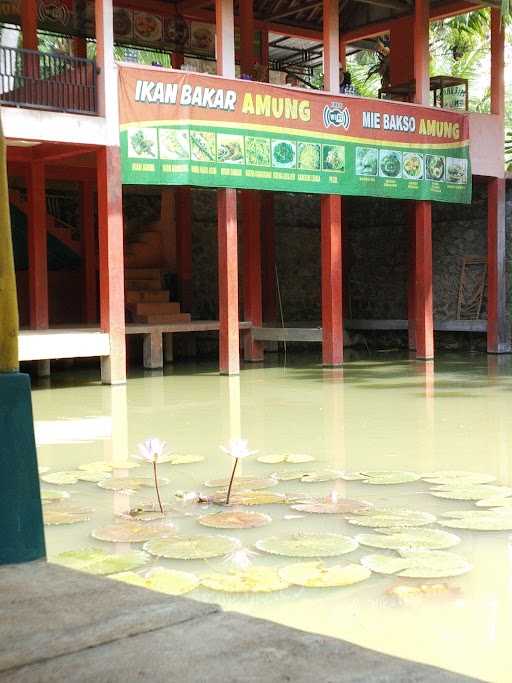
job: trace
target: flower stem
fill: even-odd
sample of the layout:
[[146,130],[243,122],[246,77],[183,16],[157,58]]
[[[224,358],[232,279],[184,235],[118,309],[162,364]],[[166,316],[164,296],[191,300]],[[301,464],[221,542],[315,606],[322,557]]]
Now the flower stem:
[[153,468],[155,487],[157,495],[158,502],[160,510],[161,513],[164,514],[164,511],[160,496],[157,473],[157,465],[155,461],[153,464]]
[[232,472],[227,493],[226,504],[227,506],[229,503],[232,486],[237,466],[238,462],[238,458],[235,458],[235,463]]

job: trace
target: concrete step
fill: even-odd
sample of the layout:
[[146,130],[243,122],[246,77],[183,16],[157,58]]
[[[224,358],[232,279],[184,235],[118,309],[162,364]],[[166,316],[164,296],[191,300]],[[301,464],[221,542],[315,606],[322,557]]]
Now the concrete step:
[[150,290],[155,291],[161,291],[161,282],[153,279],[136,279],[134,280],[126,280],[125,285],[126,291],[142,291],[140,290],[146,291]]
[[148,291],[140,290],[138,291],[127,291],[125,295],[125,300],[127,304],[135,304],[141,302],[155,303],[160,302],[164,303],[169,302],[170,294],[168,290],[150,290]]
[[137,316],[137,322],[148,324],[168,324],[186,322],[191,322],[191,315],[187,313],[173,314],[159,314],[143,315]]
[[160,269],[156,268],[129,268],[125,269],[125,278],[127,279],[133,280],[138,279],[161,279],[161,273]]
[[131,305],[130,308],[138,317],[144,315],[172,315],[179,314],[181,311],[179,302],[167,302],[165,303],[139,303]]

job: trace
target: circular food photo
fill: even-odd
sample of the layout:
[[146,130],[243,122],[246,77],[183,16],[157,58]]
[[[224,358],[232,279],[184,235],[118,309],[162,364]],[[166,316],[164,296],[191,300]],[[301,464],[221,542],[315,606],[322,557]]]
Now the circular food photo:
[[435,181],[440,181],[444,179],[445,171],[445,162],[444,157],[439,156],[435,155],[427,155],[425,165],[425,172],[426,178]]
[[401,176],[402,166],[402,156],[401,152],[389,150],[380,150],[380,175],[384,177],[393,178],[397,178]]
[[277,140],[272,142],[272,166],[283,168],[294,168],[296,165],[296,144],[288,141],[283,141]]
[[404,178],[412,179],[415,180],[423,178],[423,156],[413,152],[403,154],[403,174]]
[[151,14],[144,12],[136,12],[134,16],[134,24],[135,36],[145,41],[154,42],[160,41],[162,37],[162,24],[160,18]]

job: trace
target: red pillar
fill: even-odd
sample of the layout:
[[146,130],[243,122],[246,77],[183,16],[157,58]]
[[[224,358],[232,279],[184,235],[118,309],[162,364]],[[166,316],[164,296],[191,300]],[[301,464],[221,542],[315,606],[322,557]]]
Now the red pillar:
[[431,202],[415,201],[415,250],[416,254],[415,275],[415,310],[416,328],[415,332],[416,356],[418,360],[430,360],[434,357],[433,334],[432,291],[432,239]]
[[84,314],[85,322],[89,324],[95,324],[98,320],[97,301],[98,297],[97,272],[97,260],[95,194],[95,184],[91,181],[83,181],[81,185],[82,241],[83,280],[84,294]]
[[501,353],[510,352],[510,341],[507,326],[506,281],[506,267],[505,260],[506,250],[505,241],[506,237],[505,214],[505,180],[501,178],[491,178],[488,183],[488,231],[487,244],[488,262],[487,349],[488,353]]
[[28,249],[29,271],[29,298],[30,306],[29,310],[30,328],[35,329],[47,329],[49,325],[48,280],[47,245],[47,230],[46,219],[47,215],[46,202],[45,170],[43,161],[33,161],[29,165],[27,193],[28,197]]
[[219,320],[220,324],[219,337],[219,362],[221,374],[232,375],[238,374],[240,369],[239,354],[238,285],[238,263],[236,190],[232,189],[218,190],[218,252],[219,274]]
[[100,290],[100,321],[101,329],[110,334],[110,356],[102,359],[102,379],[105,384],[120,384],[126,381],[125,325],[123,223],[120,156],[118,147],[103,147],[97,152],[99,252]]
[[[262,290],[261,267],[261,237],[260,230],[261,208],[261,192],[244,191],[242,197],[244,216],[243,250],[244,254],[244,319],[251,322],[254,327],[262,327]],[[264,356],[263,343],[253,339],[252,335],[246,334],[244,340],[244,357],[246,361],[262,361]]]
[[23,44],[23,48],[38,51],[38,46],[37,28],[38,20],[38,5],[37,0],[22,0],[21,7],[21,23]]

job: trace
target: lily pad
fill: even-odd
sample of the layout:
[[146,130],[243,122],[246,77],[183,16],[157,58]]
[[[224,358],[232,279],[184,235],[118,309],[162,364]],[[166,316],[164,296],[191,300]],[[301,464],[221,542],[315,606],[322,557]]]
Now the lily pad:
[[64,471],[45,474],[40,477],[43,482],[52,484],[57,485],[72,485],[77,483],[82,472],[78,470],[74,470],[72,471]]
[[507,497],[498,495],[485,498],[476,502],[476,506],[480,507],[497,508],[507,508],[512,507],[512,497]]
[[365,471],[360,473],[365,477],[365,483],[375,485],[389,485],[394,484],[409,483],[417,481],[420,479],[420,475],[413,472],[405,471],[379,470],[381,471],[374,470],[376,471]]
[[329,496],[325,498],[292,505],[292,509],[302,512],[321,514],[338,514],[357,513],[366,511],[372,508],[371,504],[367,502],[343,498],[334,499]]
[[361,472],[349,471],[345,471],[340,473],[340,478],[346,481],[362,481],[366,479],[366,475],[365,477]]
[[171,506],[163,504],[164,512],[162,515],[159,508],[156,504],[148,503],[142,503],[139,505],[133,505],[130,509],[120,513],[117,515],[123,518],[123,519],[132,520],[143,522],[148,522],[165,519],[166,513],[171,510]]
[[[287,502],[286,496],[282,494],[266,491],[261,491],[245,490],[240,492],[236,492],[230,496],[230,504],[235,505],[242,505],[249,506],[262,505],[283,504]],[[212,502],[218,504],[225,504],[226,498],[226,492],[216,492],[212,498]]]
[[309,454],[301,453],[294,453],[290,454],[274,454],[264,455],[257,458],[257,461],[266,464],[278,464],[282,463],[299,464],[310,462],[314,462],[315,458]]
[[107,479],[111,478],[112,475],[110,473],[100,472],[81,472],[80,476],[78,476],[78,480],[81,481],[94,483],[98,483]]
[[41,499],[43,503],[49,503],[63,500],[69,498],[70,494],[66,491],[62,491],[45,489],[41,489]]
[[336,470],[325,469],[317,471],[306,473],[301,477],[301,482],[306,483],[318,483],[332,481],[336,480],[340,478],[340,472]]
[[[268,488],[277,485],[277,480],[272,477],[261,478],[249,476],[242,476],[238,477],[235,477],[232,488],[233,491],[248,490],[255,490]],[[227,489],[229,485],[229,479],[219,479],[215,480],[210,480],[205,482],[204,485],[210,488]]]
[[508,531],[512,530],[512,511],[508,508],[496,508],[491,510],[483,510],[457,511],[445,514],[443,519],[437,520],[442,527],[481,531]]
[[93,510],[89,508],[72,505],[68,503],[54,503],[56,504],[43,505],[43,518],[45,526],[66,525],[89,521],[90,515]]
[[203,456],[190,454],[191,455],[186,454],[182,455],[174,455],[170,461],[172,465],[188,464],[192,464],[202,462],[206,459]]
[[106,473],[111,472],[115,469],[130,469],[139,468],[141,465],[131,460],[126,460],[124,461],[109,462],[105,461],[97,461],[80,465],[78,469],[79,469],[85,472],[98,473],[104,472]]
[[401,577],[420,578],[439,578],[457,576],[468,572],[473,567],[462,557],[454,553],[443,551],[410,551],[400,550],[400,558],[383,555],[370,555],[363,557],[361,561],[364,566],[377,573],[390,574],[396,574]]
[[107,575],[126,571],[138,568],[147,563],[150,559],[149,555],[142,551],[132,551],[120,554],[110,554],[103,550],[98,548],[85,548],[83,549],[64,552],[60,554],[55,558],[55,562],[69,568],[98,575]]
[[300,470],[298,471],[283,470],[272,473],[272,477],[279,481],[286,481],[301,480],[305,475],[304,471]]
[[441,485],[458,485],[459,483],[464,486],[471,484],[486,484],[495,481],[496,477],[489,474],[455,470],[442,470],[423,474],[421,478],[425,481],[429,483]]
[[110,578],[132,585],[138,586],[166,594],[173,595],[182,595],[190,592],[196,588],[200,583],[198,577],[191,573],[169,569],[161,567],[155,567],[142,574],[131,572],[124,572],[111,575]]
[[455,546],[460,542],[460,538],[453,534],[436,529],[416,528],[409,528],[407,529],[398,531],[393,529],[387,530],[372,534],[361,534],[355,537],[360,545],[378,548],[397,550],[405,548],[424,550],[437,550],[446,549]]
[[255,528],[265,526],[271,523],[271,517],[263,513],[243,511],[227,511],[209,514],[198,518],[198,521],[201,525],[214,528],[234,529]]
[[286,535],[269,537],[257,541],[256,546],[258,550],[272,554],[294,557],[327,557],[336,556],[354,551],[358,546],[357,541],[350,537],[332,533],[321,533],[317,534],[309,533],[297,533]]
[[269,567],[252,567],[245,570],[229,572],[230,573],[212,573],[201,578],[201,585],[211,590],[240,593],[241,592],[272,592],[282,590],[289,587],[289,583],[283,578],[280,575],[276,569]]
[[503,486],[496,486],[485,484],[472,484],[464,485],[458,484],[454,486],[440,486],[430,490],[431,495],[440,498],[456,500],[466,500],[477,501],[484,498],[492,496],[504,496],[512,494],[512,488]]
[[149,541],[143,546],[145,551],[155,556],[173,559],[206,559],[225,555],[236,549],[240,544],[238,540],[233,538],[218,535],[191,535],[189,536],[179,535],[163,539],[156,539]]
[[348,523],[358,526],[377,528],[390,528],[413,527],[424,526],[437,521],[434,515],[424,512],[406,509],[375,509],[367,512],[358,513],[358,515],[347,519]]
[[286,566],[279,570],[279,575],[285,580],[291,584],[312,588],[342,587],[354,584],[363,581],[371,576],[371,571],[365,567],[359,564],[352,563],[345,565],[336,565],[327,567],[321,562],[306,562]]
[[127,522],[120,522],[96,529],[91,532],[92,537],[98,540],[112,542],[141,543],[151,539],[169,535],[175,533],[175,527],[170,522],[163,524],[155,524],[136,522]]
[[[143,487],[154,487],[154,480],[150,478],[135,477],[131,478],[125,477],[116,477],[109,479],[105,479],[99,482],[98,486],[104,489],[112,491],[136,491]],[[170,483],[166,478],[158,477],[159,485],[164,485]]]

